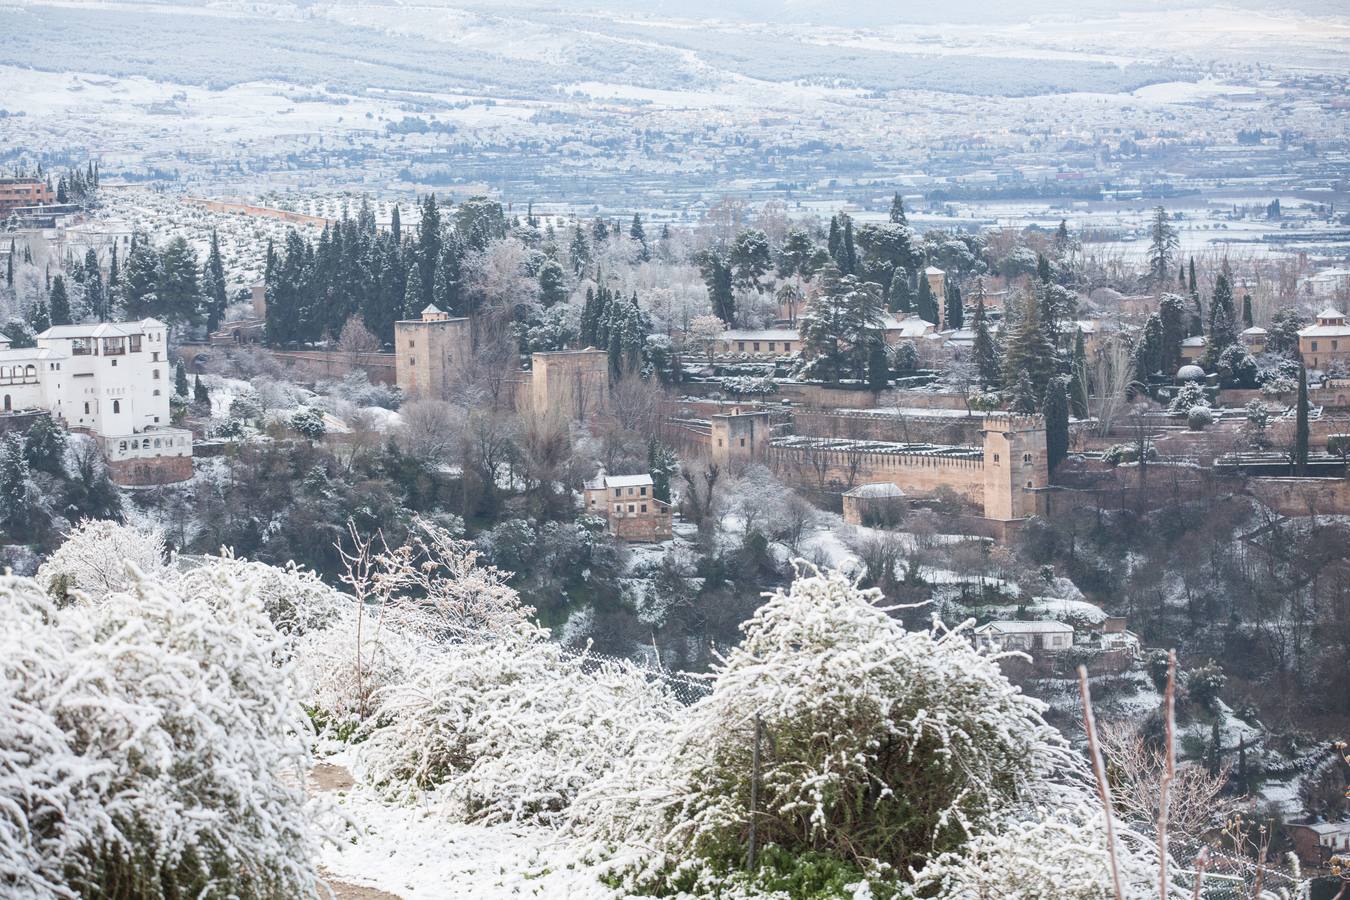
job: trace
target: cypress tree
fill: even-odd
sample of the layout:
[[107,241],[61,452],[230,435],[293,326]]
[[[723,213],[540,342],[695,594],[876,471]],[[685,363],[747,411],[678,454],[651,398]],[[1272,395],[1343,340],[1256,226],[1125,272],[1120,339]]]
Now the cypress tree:
[[31,522],[34,506],[30,501],[31,483],[30,469],[26,456],[23,436],[18,431],[11,431],[0,437],[0,525],[4,525],[13,536],[27,530]]
[[204,404],[209,402],[209,394],[208,390],[201,380],[200,375],[196,375],[193,386],[193,396],[194,402]]
[[181,359],[176,363],[175,370],[175,392],[178,396],[186,398],[189,393],[189,385],[185,365]]
[[997,350],[990,332],[985,312],[984,299],[982,293],[977,297],[973,320],[974,337],[972,353],[982,389],[986,390],[997,387],[1000,383],[999,363]]
[[1053,377],[1048,384],[1043,407],[1046,429],[1047,455],[1048,467],[1051,473],[1067,455],[1069,443],[1069,406],[1064,377]]
[[1087,366],[1084,335],[1081,328],[1076,331],[1070,379],[1068,387],[1070,409],[1074,418],[1081,420],[1089,416]]
[[964,319],[963,301],[959,287],[954,280],[946,283],[945,290],[945,301],[946,325],[947,329],[959,330],[963,327]]
[[14,280],[14,249],[12,244],[10,250],[7,256],[7,260],[6,283],[7,287],[12,288]]
[[841,272],[846,275],[855,275],[858,271],[858,259],[855,246],[852,219],[846,216],[843,223],[842,256],[840,263]]
[[579,222],[574,225],[574,231],[569,248],[569,255],[571,259],[574,275],[581,275],[589,265],[591,260],[590,246]]
[[424,295],[422,284],[421,267],[415,262],[409,268],[403,305],[404,317],[408,319],[414,319],[420,317],[420,311],[425,308]]
[[1242,303],[1242,322],[1245,330],[1254,327],[1254,322],[1252,304],[1252,300],[1250,294],[1244,292]]
[[52,325],[68,325],[72,323],[70,304],[63,276],[58,275],[53,278],[49,300],[50,320]]
[[646,261],[650,259],[650,254],[642,222],[639,213],[634,213],[629,232],[629,237],[638,244],[639,248],[638,258],[642,261]]
[[918,297],[915,305],[918,316],[923,320],[936,325],[940,322],[938,306],[927,277],[920,272],[918,280]]
[[1294,462],[1296,474],[1305,476],[1307,468],[1310,438],[1309,429],[1309,406],[1306,367],[1300,365],[1298,384],[1296,418],[1296,429],[1294,451]]
[[224,318],[226,306],[228,302],[226,280],[219,245],[217,232],[213,229],[211,234],[210,247],[204,274],[207,313],[206,326],[208,334],[217,331]]
[[391,217],[391,234],[395,245],[401,245],[402,240],[401,215],[399,205],[395,203],[392,210]]
[[835,260],[837,266],[842,239],[841,230],[838,213],[831,218],[828,236],[827,245],[827,249],[831,258]]
[[28,320],[30,326],[35,334],[39,334],[52,326],[47,302],[40,298],[30,310]]
[[1134,352],[1135,380],[1142,385],[1147,385],[1151,376],[1159,372],[1162,362],[1164,350],[1162,343],[1162,329],[1161,318],[1156,314],[1152,314],[1146,322],[1140,341]]
[[886,389],[889,383],[889,369],[886,345],[880,338],[872,340],[868,358],[868,381],[870,389],[874,394],[878,395]]
[[1037,275],[1042,284],[1049,285],[1051,282],[1051,271],[1049,261],[1044,253],[1038,253],[1037,268]]

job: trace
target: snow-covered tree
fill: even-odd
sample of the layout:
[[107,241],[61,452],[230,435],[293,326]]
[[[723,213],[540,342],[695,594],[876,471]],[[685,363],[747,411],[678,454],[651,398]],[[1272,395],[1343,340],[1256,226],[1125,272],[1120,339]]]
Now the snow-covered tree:
[[71,599],[76,592],[95,600],[112,592],[125,590],[132,581],[126,563],[131,562],[137,570],[147,576],[157,575],[164,569],[166,551],[163,533],[157,528],[143,529],[106,520],[85,520],[72,529],[64,542],[39,568],[36,579],[51,595],[63,601]]

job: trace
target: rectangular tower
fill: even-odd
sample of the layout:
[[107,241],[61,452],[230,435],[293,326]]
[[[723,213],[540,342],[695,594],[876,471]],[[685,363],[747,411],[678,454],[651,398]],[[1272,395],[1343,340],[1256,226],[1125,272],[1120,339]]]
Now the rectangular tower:
[[468,318],[452,318],[434,306],[430,305],[423,310],[419,319],[396,321],[395,326],[395,357],[396,383],[407,399],[447,399],[454,380],[466,367],[473,350]]
[[1049,478],[1044,417],[997,413],[986,416],[982,433],[984,453],[984,513],[986,518],[1008,520],[1026,518],[1036,513],[1036,490],[1049,486]]

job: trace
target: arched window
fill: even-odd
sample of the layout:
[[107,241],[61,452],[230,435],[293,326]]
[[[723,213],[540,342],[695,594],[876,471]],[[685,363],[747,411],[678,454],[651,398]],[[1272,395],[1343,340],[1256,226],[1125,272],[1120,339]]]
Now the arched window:
[[120,401],[114,399],[113,404],[113,414],[120,414]]
[[25,370],[25,378],[30,379],[35,379],[37,372],[35,365],[28,365]]

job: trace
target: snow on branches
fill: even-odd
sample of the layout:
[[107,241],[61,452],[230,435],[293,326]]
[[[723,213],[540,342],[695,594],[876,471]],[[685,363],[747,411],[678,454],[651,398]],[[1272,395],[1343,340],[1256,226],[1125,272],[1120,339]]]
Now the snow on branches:
[[409,681],[388,688],[373,719],[393,724],[375,729],[360,754],[367,779],[382,787],[390,799],[411,800],[425,793],[458,820],[488,823],[512,822],[555,823],[577,793],[592,783],[615,762],[663,739],[678,704],[633,666],[577,656],[541,636],[533,638],[509,638],[461,643],[449,649],[439,661],[421,668]]
[[958,849],[970,836],[1013,804],[1029,799],[1056,771],[1076,770],[1063,738],[1042,720],[1043,704],[1020,693],[960,631],[940,627],[910,632],[878,605],[879,591],[859,589],[842,574],[806,568],[787,591],[777,591],[743,627],[745,638],[720,667],[712,693],[689,709],[669,743],[629,762],[620,759],[616,773],[584,796],[576,809],[583,832],[610,842],[629,836],[683,858],[738,865],[748,833],[756,716],[762,721],[757,827],[760,841],[794,852],[820,851],[869,871],[896,874],[935,854]]
[[76,592],[100,598],[111,592],[125,589],[129,585],[126,563],[131,561],[142,574],[152,576],[164,570],[166,549],[162,532],[157,529],[145,530],[105,520],[85,520],[71,530],[63,543],[38,570],[36,580],[50,593],[63,602]]
[[318,845],[301,786],[309,761],[306,722],[290,667],[280,662],[285,644],[257,604],[241,586],[222,582],[217,596],[185,598],[128,565],[125,592],[89,597],[93,601],[57,608],[35,580],[0,578],[0,616],[8,625],[0,633],[0,890],[7,896],[313,896],[317,887],[312,860]]

